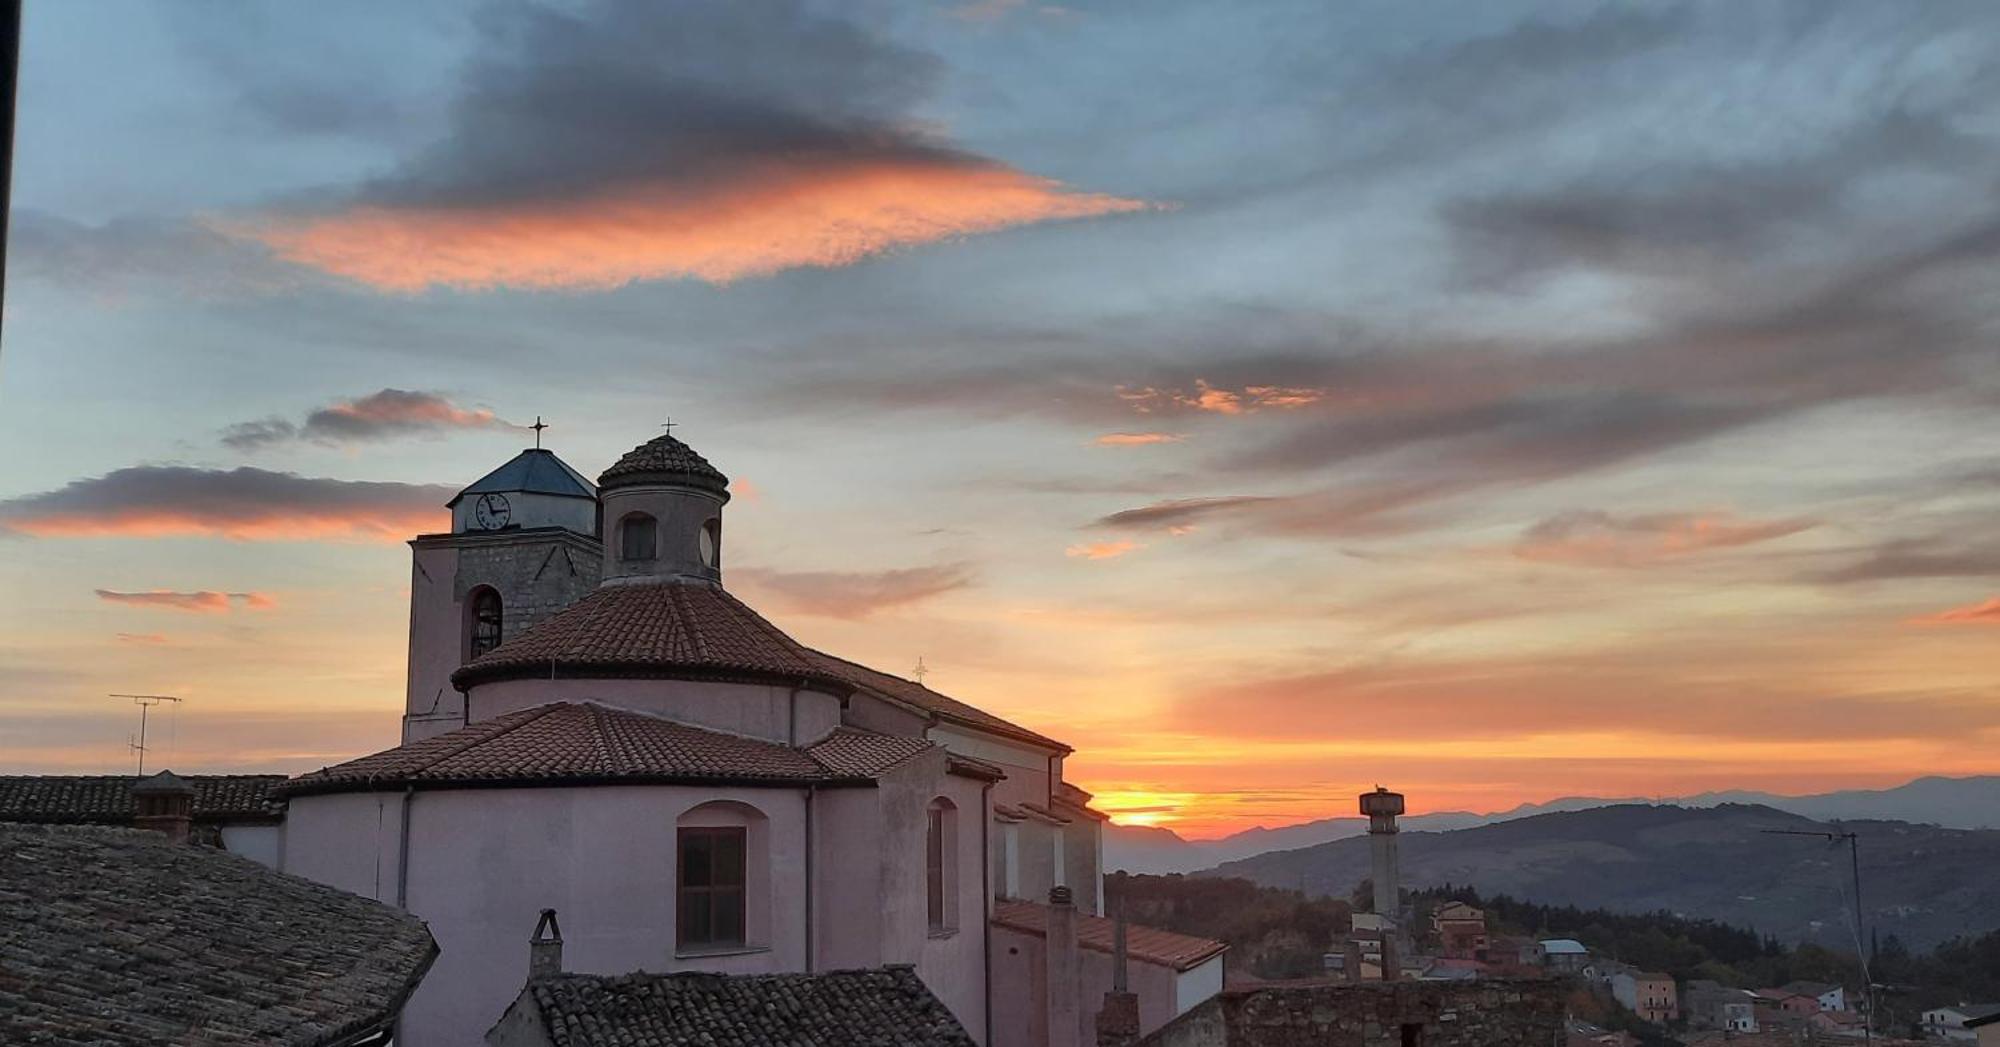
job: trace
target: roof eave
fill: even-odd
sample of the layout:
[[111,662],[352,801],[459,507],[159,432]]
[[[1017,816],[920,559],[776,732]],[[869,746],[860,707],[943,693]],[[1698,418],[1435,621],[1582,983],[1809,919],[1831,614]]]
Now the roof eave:
[[707,775],[695,774],[558,774],[531,776],[499,777],[385,775],[334,779],[304,777],[279,788],[284,798],[354,792],[431,791],[549,787],[591,787],[645,785],[802,789],[807,788],[878,788],[878,779],[861,775],[829,773],[823,776]]

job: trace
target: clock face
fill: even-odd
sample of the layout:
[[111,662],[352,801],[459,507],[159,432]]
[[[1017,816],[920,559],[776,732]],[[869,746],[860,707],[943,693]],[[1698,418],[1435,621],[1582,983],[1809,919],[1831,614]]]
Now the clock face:
[[492,530],[504,527],[509,523],[511,508],[507,498],[503,494],[489,493],[481,496],[475,504],[474,511],[475,521],[481,529]]

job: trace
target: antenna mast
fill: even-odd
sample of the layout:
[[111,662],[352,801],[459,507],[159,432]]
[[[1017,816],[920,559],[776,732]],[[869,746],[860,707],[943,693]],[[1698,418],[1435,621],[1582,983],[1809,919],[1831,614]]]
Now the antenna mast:
[[137,773],[143,777],[145,755],[147,751],[146,738],[148,715],[151,707],[164,703],[180,703],[184,700],[176,696],[129,694],[112,694],[108,697],[130,700],[141,709],[141,722],[136,741],[128,740],[128,748],[135,753],[137,761]]

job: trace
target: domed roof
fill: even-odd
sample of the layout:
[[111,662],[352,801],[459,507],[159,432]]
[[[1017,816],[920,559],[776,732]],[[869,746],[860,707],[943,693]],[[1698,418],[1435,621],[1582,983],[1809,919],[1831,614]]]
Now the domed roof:
[[727,497],[728,478],[688,445],[667,433],[634,448],[601,474],[598,484],[601,489],[656,483],[681,483],[713,491]]
[[645,584],[608,584],[456,670],[452,684],[462,689],[487,681],[514,678],[592,678],[619,677],[741,679],[764,681],[814,681],[843,693],[853,688],[784,632],[719,587],[696,584],[649,583]]

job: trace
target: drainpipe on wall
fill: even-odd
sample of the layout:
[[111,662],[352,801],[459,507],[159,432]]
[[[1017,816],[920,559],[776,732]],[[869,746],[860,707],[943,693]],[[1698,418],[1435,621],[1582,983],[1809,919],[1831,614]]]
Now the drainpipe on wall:
[[991,792],[994,783],[989,780],[982,787],[981,878],[982,902],[982,968],[985,994],[983,1007],[984,1029],[983,1047],[993,1047],[993,1016],[992,971],[993,955],[991,937],[991,921],[993,898],[991,887],[991,845],[992,820]]
[[396,906],[407,911],[407,898],[411,817],[411,809],[415,792],[414,785],[406,786],[400,810],[399,849]]
[[808,785],[805,789],[805,803],[804,826],[805,850],[803,865],[805,881],[804,890],[804,913],[805,967],[806,973],[815,973],[816,967],[814,900],[816,892],[816,882],[814,878],[814,853],[815,847],[814,816],[816,793],[816,786]]

